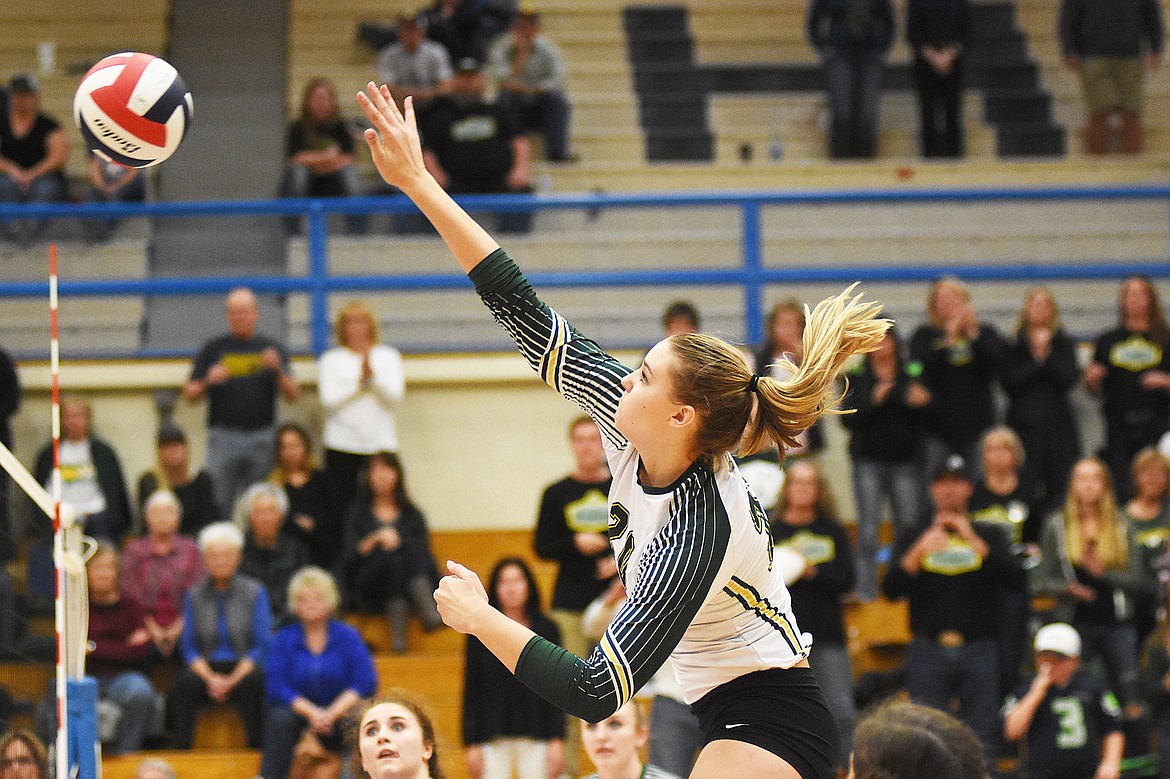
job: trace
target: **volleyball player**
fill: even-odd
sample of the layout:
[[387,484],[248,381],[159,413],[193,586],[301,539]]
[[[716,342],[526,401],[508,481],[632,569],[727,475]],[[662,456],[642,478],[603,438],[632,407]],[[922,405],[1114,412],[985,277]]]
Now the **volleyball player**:
[[629,596],[589,659],[577,658],[491,608],[476,574],[452,562],[435,596],[447,625],[475,636],[527,685],[572,715],[595,722],[609,716],[631,698],[669,656],[707,740],[690,776],[716,779],[733,766],[741,775],[812,779],[833,776],[838,748],[837,729],[807,662],[810,639],[799,632],[786,588],[771,567],[771,541],[766,516],[738,473],[730,453],[754,450],[770,437],[786,448],[831,405],[834,379],[845,359],[876,348],[889,323],[877,317],[877,307],[844,294],[816,306],[804,333],[804,360],[783,380],[754,375],[737,349],[713,337],[691,334],[673,336],[652,348],[637,371],[631,371],[581,335],[538,298],[524,276],[498,244],[443,191],[424,166],[411,101],[399,112],[386,88],[371,84],[358,100],[374,127],[364,133],[380,175],[411,198],[438,231],[492,313],[545,382],[589,413],[601,429],[612,474],[609,533]]

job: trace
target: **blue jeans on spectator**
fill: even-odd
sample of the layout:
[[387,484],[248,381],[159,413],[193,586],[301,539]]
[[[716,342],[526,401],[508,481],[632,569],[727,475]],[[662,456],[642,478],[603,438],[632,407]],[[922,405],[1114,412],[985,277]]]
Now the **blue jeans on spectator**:
[[915,636],[909,645],[905,663],[907,691],[914,702],[949,712],[952,698],[959,699],[958,718],[971,728],[982,743],[988,759],[993,766],[1000,740],[999,713],[999,672],[996,640],[992,638],[972,641],[957,647],[947,647],[925,637]]
[[[140,174],[121,186],[108,193],[96,188],[91,189],[90,202],[98,203],[141,202],[146,199],[146,184],[144,175]],[[88,220],[86,224],[86,229],[91,239],[100,241],[109,238],[114,231],[118,223],[118,218]]]
[[827,50],[824,63],[831,119],[830,138],[830,154],[833,159],[870,158],[876,157],[879,110],[883,69],[883,54],[881,50],[860,48]]
[[1107,686],[1117,696],[1123,707],[1143,701],[1139,685],[1138,646],[1136,628],[1132,622],[1113,624],[1088,623],[1074,620],[1072,624],[1081,636],[1082,642],[1081,663],[1087,667],[1099,656],[1103,662],[1108,675]]
[[235,429],[217,426],[208,428],[205,468],[211,480],[217,504],[224,519],[231,519],[235,501],[243,491],[253,484],[266,480],[273,464],[273,454],[274,428],[270,426],[252,429]]
[[96,676],[99,698],[111,700],[121,711],[121,717],[118,723],[116,740],[112,754],[127,754],[141,750],[155,715],[156,692],[145,675],[137,671],[125,671],[117,674]]
[[[302,734],[308,726],[308,722],[287,706],[271,705],[266,713],[260,775],[265,779],[286,779],[291,766],[296,745]],[[317,734],[323,747],[338,754],[344,754],[344,738],[343,734],[347,720],[343,718],[335,723],[333,731],[326,735]]]
[[545,91],[534,94],[525,94],[505,90],[500,93],[498,100],[499,104],[507,108],[519,119],[522,126],[527,130],[541,130],[543,139],[546,157],[551,161],[564,161],[569,159],[568,146],[568,133],[571,108],[564,94],[559,91]]
[[698,752],[704,744],[704,738],[697,719],[686,703],[664,695],[657,695],[652,699],[649,738],[649,762],[654,765],[678,777],[689,776]]
[[920,520],[920,501],[923,489],[920,467],[914,463],[891,463],[868,459],[856,459],[853,468],[853,483],[857,515],[856,590],[860,601],[874,601],[878,595],[877,564],[876,557],[879,547],[879,528],[884,515],[885,504],[888,499],[897,539],[913,537]]
[[841,750],[839,768],[848,771],[852,750],[855,713],[852,680],[852,668],[847,647],[842,644],[821,641],[814,643],[809,658],[809,662],[830,710],[837,721],[840,733]]
[[[58,171],[44,174],[33,180],[27,190],[23,189],[8,175],[0,175],[0,203],[53,203],[65,201],[67,190],[66,181],[63,173]],[[31,241],[47,223],[47,220],[14,219],[6,222],[0,222],[0,226],[6,238],[13,240]]]

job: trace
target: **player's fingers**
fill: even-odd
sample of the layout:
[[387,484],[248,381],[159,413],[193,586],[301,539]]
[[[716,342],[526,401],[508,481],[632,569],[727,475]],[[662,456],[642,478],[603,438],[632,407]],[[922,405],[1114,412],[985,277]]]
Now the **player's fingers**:
[[447,565],[448,570],[453,576],[466,581],[478,581],[478,575],[468,568],[454,561],[448,560]]
[[416,121],[414,104],[413,100],[413,96],[407,96],[404,101],[404,119],[408,128],[416,127]]

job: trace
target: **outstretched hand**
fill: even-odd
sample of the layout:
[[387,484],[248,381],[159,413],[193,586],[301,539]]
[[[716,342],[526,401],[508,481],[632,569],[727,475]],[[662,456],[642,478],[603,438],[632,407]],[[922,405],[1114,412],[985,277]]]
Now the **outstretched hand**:
[[388,184],[406,191],[412,181],[428,174],[424,163],[413,104],[413,98],[408,96],[401,112],[394,101],[387,85],[378,86],[372,81],[367,84],[367,92],[359,92],[356,99],[372,125],[372,129],[366,129],[363,134],[379,173]]
[[477,615],[485,608],[490,609],[487,594],[478,576],[468,568],[452,561],[448,561],[447,565],[450,575],[443,577],[435,594],[436,604],[444,622],[449,626],[462,633],[473,633]]

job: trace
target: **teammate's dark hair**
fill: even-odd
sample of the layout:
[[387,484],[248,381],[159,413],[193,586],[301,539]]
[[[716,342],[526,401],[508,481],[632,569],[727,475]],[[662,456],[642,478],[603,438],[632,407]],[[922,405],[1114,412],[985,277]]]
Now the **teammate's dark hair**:
[[986,775],[984,755],[979,741],[970,730],[948,714],[925,706],[903,701],[894,701],[880,705],[858,723],[854,738],[853,773],[856,779],[982,779]]

